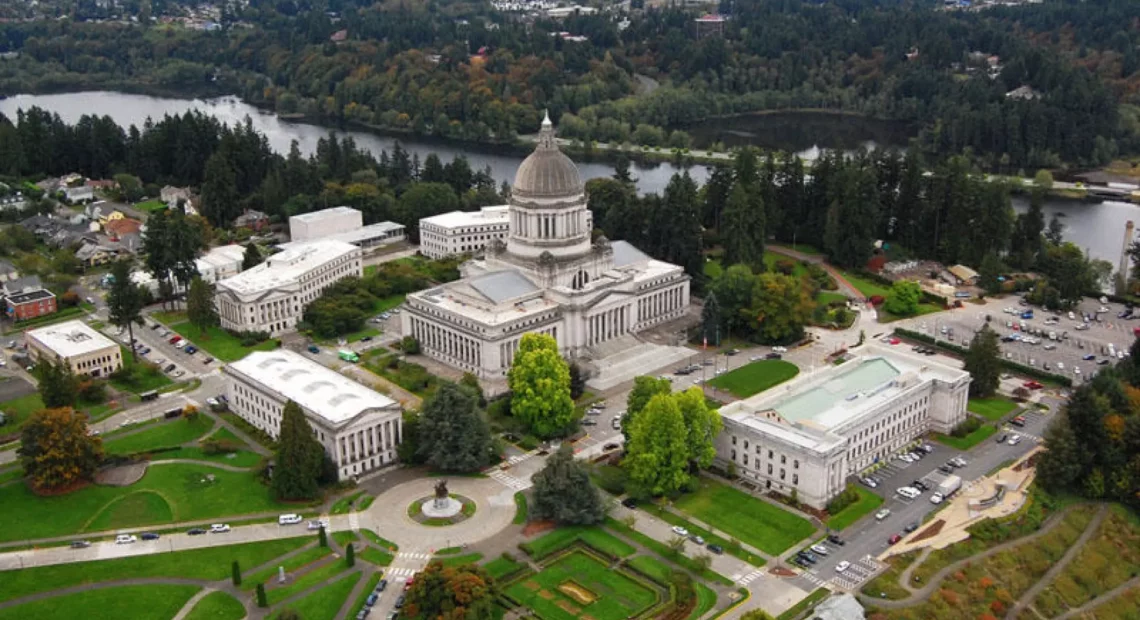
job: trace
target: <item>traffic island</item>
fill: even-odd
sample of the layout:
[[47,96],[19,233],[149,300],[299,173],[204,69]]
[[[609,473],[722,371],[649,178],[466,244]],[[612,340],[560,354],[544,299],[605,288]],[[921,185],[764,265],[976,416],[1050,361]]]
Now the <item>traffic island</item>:
[[445,497],[431,496],[421,498],[411,503],[407,509],[408,517],[417,523],[428,526],[439,527],[453,525],[468,520],[476,511],[476,503],[468,497],[452,493]]

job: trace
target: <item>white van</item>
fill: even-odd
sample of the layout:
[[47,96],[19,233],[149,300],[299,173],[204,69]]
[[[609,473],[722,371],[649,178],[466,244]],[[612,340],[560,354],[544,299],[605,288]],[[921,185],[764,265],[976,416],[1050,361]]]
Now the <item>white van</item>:
[[300,523],[303,519],[300,515],[296,514],[285,514],[279,516],[279,525],[287,525]]
[[117,544],[131,544],[137,542],[138,538],[134,535],[125,534],[121,534],[116,537],[115,542]]

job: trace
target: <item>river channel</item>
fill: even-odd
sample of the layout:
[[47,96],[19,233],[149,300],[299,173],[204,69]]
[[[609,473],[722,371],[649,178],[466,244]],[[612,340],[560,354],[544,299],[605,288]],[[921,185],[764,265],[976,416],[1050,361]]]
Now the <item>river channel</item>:
[[[330,128],[285,120],[231,97],[206,100],[165,98],[105,91],[43,95],[16,95],[0,100],[0,113],[14,119],[18,109],[38,106],[56,113],[66,122],[75,123],[83,114],[108,115],[122,126],[143,125],[147,118],[155,119],[196,109],[227,123],[240,123],[248,116],[254,128],[266,135],[270,146],[277,152],[286,153],[295,139],[303,153],[313,153],[318,140],[328,134]],[[782,114],[749,116],[747,123],[737,124],[736,139],[724,140],[735,144],[742,141],[772,148],[772,140],[809,158],[821,148],[851,148],[901,142],[901,136],[886,125],[834,115],[803,121],[796,128],[796,115]],[[1052,200],[1044,205],[1046,219],[1057,213],[1065,224],[1065,238],[1085,249],[1093,257],[1119,264],[1126,221],[1140,222],[1140,211],[1133,204],[1109,201],[1097,204]],[[421,161],[434,151],[445,163],[458,155],[466,156],[474,170],[489,166],[496,181],[512,181],[523,156],[477,145],[427,140],[413,136],[392,137],[369,132],[330,129],[340,136],[351,136],[359,146],[378,154],[380,150],[391,150],[397,139],[408,152],[418,154]],[[662,192],[673,174],[682,169],[669,163],[630,165],[640,193]],[[730,126],[722,120],[710,122],[709,126],[689,128],[697,140],[725,139]],[[613,168],[610,163],[594,161],[577,163],[584,179],[612,176]],[[708,169],[703,166],[691,166],[687,170],[701,184],[707,179]],[[1021,212],[1027,207],[1025,200],[1014,198],[1014,208]],[[830,130],[839,122],[843,130]],[[803,119],[811,114],[794,113]],[[764,123],[777,123],[775,129]]]

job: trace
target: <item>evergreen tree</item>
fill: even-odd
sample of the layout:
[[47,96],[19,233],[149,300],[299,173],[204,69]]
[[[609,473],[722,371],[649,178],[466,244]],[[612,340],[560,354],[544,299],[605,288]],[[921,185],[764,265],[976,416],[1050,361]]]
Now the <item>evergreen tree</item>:
[[453,383],[446,382],[424,402],[417,431],[418,447],[417,456],[437,470],[466,472],[479,470],[487,466],[492,455],[493,444],[489,428],[486,421],[476,407],[474,397]]
[[974,397],[983,398],[991,397],[996,391],[1000,382],[1001,367],[1000,362],[1000,348],[997,334],[986,325],[973,338],[964,359],[964,369],[971,374],[970,395]]
[[760,193],[743,185],[738,181],[734,186],[729,196],[724,210],[721,236],[725,251],[723,261],[725,265],[745,264],[755,271],[763,270],[763,256],[765,240],[765,210]]
[[[131,279],[131,263],[127,260],[121,260],[112,264],[111,271],[112,282],[106,299],[109,313],[109,322],[116,326],[127,329],[130,342],[134,343],[133,330],[133,324],[142,322],[141,312],[144,306],[145,297],[142,288]],[[134,346],[131,346],[132,359],[137,360],[137,354]]]
[[234,218],[240,215],[239,194],[234,164],[223,150],[219,149],[212,154],[206,162],[205,179],[202,185],[200,213],[217,227],[228,227]]
[[978,285],[985,290],[988,295],[995,295],[1001,292],[1002,287],[1002,283],[999,279],[1004,272],[1005,266],[994,252],[988,252],[984,256],[978,269]]
[[346,545],[345,552],[346,553],[345,558],[347,567],[351,568],[355,566],[355,553],[353,544],[351,542]]
[[619,154],[615,159],[614,164],[614,173],[611,178],[623,184],[632,184],[634,181],[630,173],[630,163],[627,157],[623,154]]
[[234,586],[240,586],[242,582],[242,577],[240,567],[238,560],[233,560],[231,568],[231,579]]
[[65,361],[54,362],[49,358],[45,357],[38,362],[35,370],[39,382],[38,389],[45,407],[50,408],[73,407],[77,404],[79,396],[79,382]]
[[328,539],[327,532],[324,526],[322,524],[318,531],[318,543],[320,547],[324,548],[328,548]]
[[258,608],[263,608],[268,607],[266,592],[263,583],[258,583],[256,586],[256,598]]
[[719,346],[719,333],[721,310],[715,292],[710,291],[706,297],[702,308],[701,319],[703,338],[703,342],[714,346]]
[[577,362],[570,362],[568,366],[570,378],[570,398],[575,401],[584,394],[586,386],[586,378]]
[[262,263],[264,259],[255,243],[249,242],[245,247],[242,264],[242,270],[244,271]]
[[1064,240],[1064,225],[1056,214],[1051,217],[1044,235],[1047,242],[1055,246],[1061,245]]
[[695,282],[700,283],[703,279],[704,258],[702,252],[701,221],[697,185],[687,171],[682,174],[674,174],[664,192],[662,210],[654,213],[649,222],[651,234],[656,250],[653,254],[669,262],[682,266]]
[[534,516],[539,519],[550,519],[561,525],[592,525],[601,522],[605,515],[601,499],[584,466],[574,458],[570,443],[563,443],[555,454],[549,458],[544,468],[534,476]]
[[570,393],[570,376],[567,364],[558,351],[556,339],[548,335],[530,333],[523,335],[508,375],[511,392],[511,414],[527,423],[532,433],[541,438],[550,438],[565,432],[573,422],[574,408]]
[[723,166],[718,166],[713,168],[712,174],[701,190],[704,203],[702,217],[704,227],[723,231],[721,224],[722,215],[727,205],[728,198],[734,186],[731,169]]
[[219,319],[215,303],[214,287],[196,275],[191,281],[186,300],[187,310],[187,316],[191,324],[198,328],[200,336],[205,336],[209,328],[219,325]]
[[316,439],[300,405],[290,400],[283,408],[271,487],[277,500],[303,500],[312,499],[319,496],[318,480],[321,476],[324,454],[324,449]]

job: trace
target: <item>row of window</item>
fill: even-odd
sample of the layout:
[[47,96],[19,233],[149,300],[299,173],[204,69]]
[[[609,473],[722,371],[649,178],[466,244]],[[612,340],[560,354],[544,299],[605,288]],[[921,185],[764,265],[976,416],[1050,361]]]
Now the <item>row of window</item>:
[[[740,462],[745,468],[749,468],[749,455],[744,453]],[[778,474],[780,481],[786,481],[786,476],[787,472],[786,468],[780,468]],[[771,463],[767,463],[767,476],[773,476],[774,472],[774,465]],[[799,481],[799,476],[797,472],[792,474],[792,485],[798,485]],[[735,449],[731,451],[731,457],[734,462],[737,462],[737,452]],[[754,466],[758,469],[761,465],[759,457],[754,460]],[[771,458],[771,452],[769,452],[769,458]],[[798,467],[798,459],[795,466]],[[781,456],[782,461],[785,458]],[[758,450],[759,453],[759,446],[757,446]]]
[[[763,449],[760,444],[755,444],[755,450],[758,461],[762,457]],[[743,450],[746,454],[750,448],[750,443],[748,439],[743,439]],[[787,464],[787,454],[779,453],[780,464]],[[773,460],[776,453],[770,448],[767,452],[767,459]],[[799,459],[793,459],[793,469],[799,469]],[[737,436],[733,435],[731,439],[733,447],[739,442]],[[745,455],[745,463],[747,463],[747,454]],[[735,454],[735,449],[732,454]]]

